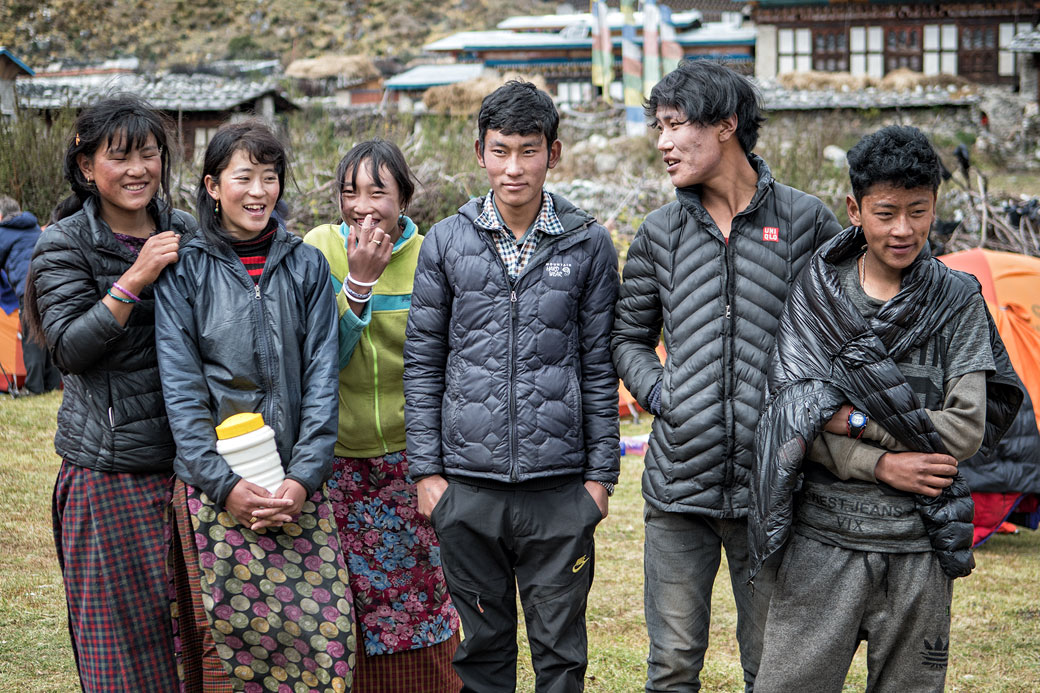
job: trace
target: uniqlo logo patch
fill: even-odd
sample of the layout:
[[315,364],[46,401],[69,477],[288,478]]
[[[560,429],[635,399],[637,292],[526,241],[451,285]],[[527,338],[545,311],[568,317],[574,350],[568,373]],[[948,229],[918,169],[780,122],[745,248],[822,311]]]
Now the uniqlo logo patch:
[[779,227],[763,227],[763,241],[779,242]]

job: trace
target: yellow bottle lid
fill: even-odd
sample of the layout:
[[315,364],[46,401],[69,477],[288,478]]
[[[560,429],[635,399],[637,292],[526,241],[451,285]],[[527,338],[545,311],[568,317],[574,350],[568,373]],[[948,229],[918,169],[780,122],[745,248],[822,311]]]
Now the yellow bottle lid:
[[216,427],[216,432],[218,440],[223,440],[246,434],[260,429],[265,425],[262,415],[258,413],[246,413],[233,414]]

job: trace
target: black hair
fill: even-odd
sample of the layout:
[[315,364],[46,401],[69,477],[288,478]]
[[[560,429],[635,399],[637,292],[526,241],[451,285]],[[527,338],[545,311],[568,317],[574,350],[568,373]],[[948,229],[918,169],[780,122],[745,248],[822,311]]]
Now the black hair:
[[[169,182],[171,168],[168,130],[166,118],[140,97],[127,93],[116,93],[83,109],[77,117],[69,136],[63,163],[63,173],[71,188],[71,194],[59,201],[52,211],[50,222],[55,223],[79,211],[87,199],[93,198],[100,210],[100,196],[96,185],[87,181],[79,166],[80,155],[91,160],[100,149],[118,148],[129,152],[144,146],[151,134],[159,148],[161,167],[159,191],[149,206],[149,212],[157,220],[159,207],[171,208]],[[33,273],[30,268],[27,278],[23,300],[27,338],[39,344],[45,344]]]
[[367,161],[369,174],[377,186],[385,187],[379,172],[385,167],[396,183],[401,196],[402,207],[407,207],[414,195],[416,179],[409,168],[402,152],[393,142],[377,138],[358,143],[347,153],[339,163],[335,174],[337,183],[336,204],[340,207],[340,196],[346,186],[348,172],[350,176],[349,186],[356,189],[358,168]]
[[207,240],[218,247],[227,247],[232,237],[222,228],[220,216],[215,209],[215,201],[209,194],[205,182],[207,175],[217,181],[229,164],[235,152],[241,150],[247,152],[253,162],[274,166],[279,182],[279,191],[276,203],[281,200],[285,190],[285,181],[292,178],[286,147],[263,121],[253,118],[247,120],[221,125],[207,146],[203,160],[203,165],[196,191],[196,211],[200,229]]
[[704,59],[684,60],[675,70],[667,74],[653,88],[649,97],[644,103],[644,113],[652,125],[660,107],[673,107],[680,111],[689,122],[704,126],[714,125],[735,114],[737,118],[736,136],[746,154],[750,154],[757,143],[760,125],[766,120],[762,114],[761,97],[757,89],[746,77],[719,63]]
[[539,133],[545,136],[547,149],[558,139],[559,114],[551,97],[532,83],[520,80],[510,80],[483,99],[478,116],[478,131],[480,152],[483,154],[487,130],[496,130],[505,135],[527,135]]
[[852,191],[857,203],[877,184],[886,184],[907,189],[927,187],[936,193],[941,182],[941,165],[938,155],[925,135],[915,127],[905,126],[888,126],[862,138],[847,154]]
[[57,221],[78,211],[88,198],[94,198],[100,208],[100,200],[97,186],[87,181],[79,166],[80,155],[90,159],[101,149],[114,147],[130,151],[143,147],[149,135],[153,136],[160,151],[161,167],[159,199],[166,207],[170,206],[169,180],[170,174],[170,157],[166,119],[144,100],[134,94],[120,93],[104,99],[84,109],[75,120],[73,132],[70,134],[63,164],[63,172],[72,189],[72,194],[57,205]]

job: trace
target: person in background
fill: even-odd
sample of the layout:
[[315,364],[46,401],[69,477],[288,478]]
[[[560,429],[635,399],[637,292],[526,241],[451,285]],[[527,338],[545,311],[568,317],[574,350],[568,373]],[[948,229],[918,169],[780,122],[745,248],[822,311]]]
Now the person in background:
[[477,161],[487,172],[491,190],[432,227],[420,249],[405,340],[405,411],[410,471],[418,486],[420,512],[429,517],[440,539],[442,566],[465,635],[453,661],[467,691],[508,691],[516,688],[516,591],[523,605],[537,691],[583,691],[587,659],[586,605],[593,578],[595,528],[608,512],[608,500],[619,475],[618,380],[610,360],[609,337],[618,284],[616,253],[609,233],[585,212],[543,188],[548,170],[559,162],[558,114],[550,96],[527,82],[511,81],[484,98],[478,117]]
[[336,180],[342,223],[318,226],[303,238],[322,251],[330,265],[339,311],[339,429],[333,473],[328,485],[351,578],[357,620],[361,634],[353,693],[454,693],[462,686],[450,663],[459,642],[459,620],[445,584],[436,536],[427,519],[417,512],[416,488],[408,470],[404,414],[403,359],[405,332],[415,270],[422,237],[405,212],[414,192],[414,178],[400,150],[392,142],[376,139],[356,144],[337,166]]
[[17,201],[7,196],[0,196],[0,283],[5,282],[18,299],[23,358],[26,371],[24,386],[27,394],[39,394],[56,389],[61,385],[60,373],[53,363],[45,345],[28,337],[28,327],[24,302],[24,296],[31,257],[36,243],[42,232],[35,216],[30,212],[21,210]]
[[173,487],[174,441],[168,425],[157,363],[154,327],[154,282],[179,256],[179,246],[198,228],[192,216],[171,208],[169,201],[170,152],[167,131],[159,114],[137,97],[125,95],[106,99],[84,109],[77,118],[66,149],[63,169],[73,194],[59,205],[63,215],[43,232],[33,252],[24,303],[30,335],[42,337],[65,375],[63,399],[58,410],[55,449],[62,460],[53,495],[54,536],[68,603],[68,624],[83,691],[174,691],[179,689],[178,664],[166,570],[170,544],[167,514]]
[[[775,181],[765,161],[753,153],[762,119],[759,95],[749,80],[728,68],[704,59],[684,63],[654,86],[644,110],[658,132],[657,145],[678,199],[647,215],[628,252],[612,338],[613,358],[619,374],[639,405],[655,415],[643,473],[644,519],[645,618],[650,642],[646,691],[697,692],[708,641],[712,588],[725,550],[737,611],[736,633],[747,692],[754,688],[770,586],[766,574],[750,587],[747,544],[748,483],[754,461],[753,434],[759,417],[777,322],[789,285],[817,247],[841,230],[833,214],[816,198]],[[655,350],[661,337],[668,355],[663,365]]]
[[[323,485],[331,473],[336,426],[336,310],[327,263],[321,253],[284,229],[271,215],[291,176],[286,149],[268,127],[256,119],[222,125],[207,146],[196,194],[200,233],[184,247],[176,270],[163,277],[156,288],[156,329],[159,364],[170,424],[177,446],[174,514],[187,574],[178,577],[179,593],[190,593],[190,605],[181,621],[185,676],[208,690],[290,689],[329,693],[350,689],[355,647],[352,600],[334,516]],[[234,414],[258,413],[272,430],[285,478],[271,491],[238,475],[217,451],[216,426]]]

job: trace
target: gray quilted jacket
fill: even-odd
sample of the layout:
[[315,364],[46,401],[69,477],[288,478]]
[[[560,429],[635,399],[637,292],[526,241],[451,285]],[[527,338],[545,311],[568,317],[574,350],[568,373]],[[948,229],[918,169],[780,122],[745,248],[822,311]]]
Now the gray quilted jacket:
[[[817,198],[774,181],[764,161],[753,154],[749,159],[759,174],[757,190],[748,207],[734,218],[728,243],[701,204],[696,189],[677,189],[677,200],[649,214],[628,251],[612,339],[614,362],[627,387],[644,409],[654,385],[661,380],[661,415],[655,418],[646,456],[642,487],[645,500],[662,510],[730,518],[747,516],[750,474],[754,460],[754,432],[764,400],[767,373],[778,321],[790,284],[818,247],[842,230],[835,217]],[[654,350],[663,331],[667,359],[663,366]]]
[[404,350],[405,412],[410,473],[416,478],[443,473],[513,483],[554,476],[580,474],[587,480],[617,482],[619,467],[618,420],[618,379],[611,362],[609,339],[618,287],[617,259],[610,235],[593,218],[555,194],[553,202],[565,233],[541,238],[535,253],[515,282],[511,282],[490,233],[473,226],[484,199],[471,200],[454,215],[432,226],[422,246],[415,277]]

